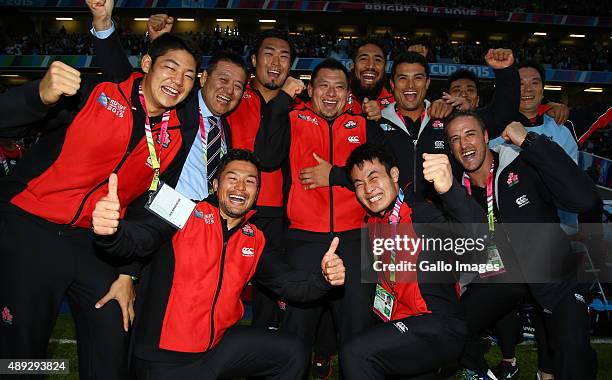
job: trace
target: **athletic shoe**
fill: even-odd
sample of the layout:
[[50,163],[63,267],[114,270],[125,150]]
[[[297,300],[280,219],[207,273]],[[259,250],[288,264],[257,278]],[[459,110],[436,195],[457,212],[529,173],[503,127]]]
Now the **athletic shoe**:
[[330,379],[332,374],[331,357],[327,357],[315,356],[311,366],[311,374],[314,378],[321,379]]
[[494,377],[489,376],[490,371],[489,370],[487,374],[481,375],[474,371],[469,369],[462,369],[457,375],[457,380],[494,380],[492,379],[498,380]]
[[512,365],[509,361],[502,361],[492,370],[496,377],[500,380],[519,379],[520,377],[520,373],[518,364]]

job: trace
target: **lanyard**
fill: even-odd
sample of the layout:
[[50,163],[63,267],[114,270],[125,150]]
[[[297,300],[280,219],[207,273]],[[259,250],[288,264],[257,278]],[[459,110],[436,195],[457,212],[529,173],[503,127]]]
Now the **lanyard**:
[[[160,161],[157,156],[152,135],[151,127],[142,90],[142,84],[139,87],[139,98],[145,114],[145,135],[151,161],[151,165],[154,172],[154,176],[149,188],[149,191],[156,192],[159,184],[160,165]],[[170,114],[170,110],[167,110],[163,113],[159,135],[158,134],[161,147],[160,150],[160,158],[161,156],[161,151],[166,143],[167,131]]]
[[[399,193],[397,197],[392,211],[389,217],[389,224],[393,226],[392,230],[395,236],[397,231],[397,226],[400,221],[400,210],[404,199],[404,195],[402,189],[399,189]],[[396,270],[390,270],[389,276],[390,286],[392,290],[396,280]],[[390,263],[394,265],[396,258],[396,251],[391,249],[390,256]]]
[[[406,124],[405,117],[398,111],[397,104],[395,106],[395,111],[399,118],[403,121],[406,126],[406,130],[411,137],[413,137],[413,140],[418,140],[420,130],[423,125],[424,117],[425,119],[426,109],[423,110],[420,116],[420,121],[418,130],[416,132],[416,136],[411,136],[409,130],[408,132],[408,127]],[[411,117],[406,116],[409,118]]]
[[[490,232],[494,232],[494,222],[493,199],[493,188],[494,166],[494,162],[492,162],[490,170],[487,179],[486,195],[487,199],[487,214],[488,228]],[[463,179],[463,184],[467,189],[468,192],[471,196],[471,185],[469,176],[464,172]]]

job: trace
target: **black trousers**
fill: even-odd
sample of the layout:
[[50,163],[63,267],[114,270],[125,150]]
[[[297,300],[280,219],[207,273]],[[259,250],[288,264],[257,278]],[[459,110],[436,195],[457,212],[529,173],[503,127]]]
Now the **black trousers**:
[[12,317],[10,322],[0,323],[0,358],[34,359],[47,357],[47,347],[62,299],[67,295],[76,326],[79,363],[79,374],[81,379],[127,379],[127,350],[128,334],[124,332],[121,311],[117,302],[110,302],[100,309],[94,307],[95,303],[106,294],[117,275],[116,269],[95,254],[92,243],[92,231],[80,228],[70,228],[45,221],[3,204],[0,213],[0,309],[6,310]]
[[452,361],[456,361],[461,354],[466,332],[465,322],[458,319],[429,314],[415,317],[410,317],[387,323],[380,323],[349,339],[342,347],[340,351],[340,362],[345,378],[353,380],[360,379],[369,380],[384,379],[389,376],[413,377],[434,371]]
[[[271,327],[275,328],[279,326],[281,314],[278,304],[277,305],[278,296],[269,290],[255,282],[252,288],[252,303],[251,303],[253,315],[252,322],[253,327],[267,328]],[[282,217],[256,217],[253,222],[264,234],[267,243],[269,242],[275,245],[275,247],[282,247],[282,242],[284,234],[284,222]]]
[[309,357],[309,351],[301,340],[295,336],[277,331],[269,331],[261,329],[255,329],[249,326],[234,326],[227,331],[218,345],[195,360],[187,362],[175,363],[156,362],[148,361],[137,357],[133,360],[138,380],[202,380],[251,376],[261,376],[268,379],[281,380],[297,380],[304,377]]
[[496,322],[518,307],[519,302],[528,294],[527,284],[496,284],[474,283],[467,286],[466,292],[460,297],[460,306],[467,324],[467,337],[464,351],[460,362],[464,367],[482,374],[487,373],[488,365],[484,356],[489,345],[482,340],[482,334],[486,328],[493,326]]
[[[341,239],[336,253],[343,259],[346,270],[345,284],[330,291],[324,300],[310,304],[288,304],[282,318],[281,329],[299,336],[311,347],[314,339],[318,322],[325,302],[329,305],[339,339],[339,346],[347,338],[360,332],[372,325],[375,321],[372,310],[375,284],[361,284],[360,240]],[[330,243],[306,241],[292,239],[287,241],[286,254],[287,262],[295,268],[311,271],[320,270],[320,262]]]
[[[543,325],[546,335],[546,341],[553,356],[555,379],[567,380],[572,379],[595,379],[597,370],[597,362],[595,352],[590,345],[590,322],[585,298],[577,289],[566,293],[551,312],[543,311]],[[462,366],[485,374],[488,368],[484,355],[487,347],[482,344],[481,334],[484,330],[516,307],[518,302],[529,294],[526,284],[484,284],[476,283],[468,286],[468,290],[462,295],[460,302],[468,327],[468,336],[461,361]]]
[[518,308],[515,308],[495,323],[494,331],[498,339],[498,343],[500,347],[503,359],[511,359],[515,357],[515,352],[516,346],[521,340],[522,333]]

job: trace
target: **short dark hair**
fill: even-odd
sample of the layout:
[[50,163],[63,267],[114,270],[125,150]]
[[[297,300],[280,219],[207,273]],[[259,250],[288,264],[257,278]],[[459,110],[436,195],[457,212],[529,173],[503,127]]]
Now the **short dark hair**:
[[369,143],[367,143],[357,147],[357,148],[352,151],[347,160],[346,165],[346,171],[348,169],[349,177],[352,170],[355,166],[362,168],[365,161],[374,162],[375,159],[379,161],[385,168],[388,175],[392,168],[397,166],[393,157],[382,146]]
[[382,43],[381,43],[377,40],[372,38],[368,38],[357,45],[352,55],[352,60],[354,64],[356,61],[359,49],[364,46],[369,44],[374,45],[380,49],[382,53],[384,58],[386,59],[386,54],[385,49]]
[[542,83],[543,84],[544,84],[546,80],[544,67],[539,63],[537,61],[531,60],[527,60],[519,63],[518,67],[519,71],[522,68],[532,68],[536,70],[537,70],[540,75]]
[[401,53],[394,57],[393,65],[391,73],[391,81],[395,77],[396,71],[398,66],[403,63],[414,64],[414,63],[422,65],[425,69],[426,77],[429,78],[429,68],[428,64],[427,59],[418,53],[412,52],[405,52]]
[[345,66],[339,61],[331,58],[327,58],[320,62],[313,70],[311,76],[311,83],[315,83],[314,82],[320,70],[324,69],[339,70],[343,72],[345,76],[348,84],[349,80],[349,73]]
[[463,111],[459,110],[456,110],[448,117],[445,123],[446,133],[450,124],[456,119],[462,117],[469,117],[473,118],[477,121],[481,128],[483,132],[486,131],[486,126],[481,116],[476,112],[472,110],[467,110]]
[[219,180],[221,175],[225,169],[227,165],[233,161],[246,161],[252,163],[257,168],[258,172],[258,187],[261,182],[261,166],[260,162],[253,152],[249,150],[243,149],[231,149],[221,158],[216,175],[216,179]]
[[479,87],[479,80],[474,72],[466,69],[459,69],[449,76],[447,83],[447,91],[450,91],[451,86],[453,82],[462,79],[466,79],[472,81],[475,85],[478,93]]
[[200,70],[199,69],[201,57],[201,52],[195,43],[190,39],[182,35],[173,33],[164,33],[150,43],[147,53],[151,58],[153,65],[157,58],[172,50],[184,50],[193,56],[196,62],[196,71]]
[[290,60],[292,61],[295,57],[295,47],[288,33],[284,31],[277,29],[271,29],[262,32],[259,34],[250,52],[249,56],[253,55],[257,56],[259,51],[261,48],[265,39],[270,38],[276,38],[284,41],[288,43],[290,50]]
[[206,72],[207,72],[209,76],[215,71],[218,63],[222,61],[232,63],[240,67],[244,72],[248,81],[249,74],[248,69],[243,58],[239,55],[233,52],[229,51],[216,51],[211,57],[206,68]]

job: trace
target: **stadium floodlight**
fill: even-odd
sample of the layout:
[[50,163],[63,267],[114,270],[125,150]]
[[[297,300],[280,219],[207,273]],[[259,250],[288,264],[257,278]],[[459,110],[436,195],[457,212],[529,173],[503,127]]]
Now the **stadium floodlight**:
[[586,89],[585,88],[584,92],[601,93],[603,92],[603,88],[599,87],[591,87]]
[[544,88],[544,90],[557,91],[561,91],[562,89],[562,87],[558,85],[545,85]]
[[135,18],[132,20],[137,21],[146,21],[144,22],[148,21],[148,18]]
[[547,33],[545,32],[534,32],[533,35],[536,36],[547,36]]
[[311,80],[311,75],[309,74],[303,74],[299,76],[299,79],[302,80]]
[[576,38],[583,38],[586,36],[583,34],[570,34],[569,37]]
[[56,17],[56,20],[59,21],[73,21],[75,20],[71,17]]
[[259,19],[259,23],[276,23],[276,20],[272,19]]
[[216,21],[219,22],[234,22],[234,19],[230,18],[217,18]]
[[177,18],[177,21],[182,22],[195,22],[195,19],[193,18]]
[[19,75],[17,74],[1,74],[0,76],[5,77],[19,77]]

